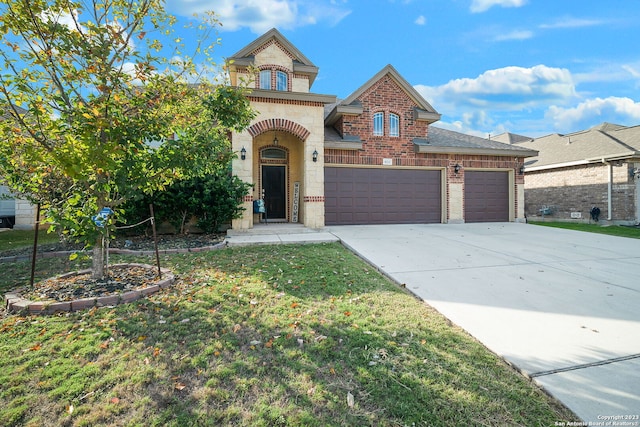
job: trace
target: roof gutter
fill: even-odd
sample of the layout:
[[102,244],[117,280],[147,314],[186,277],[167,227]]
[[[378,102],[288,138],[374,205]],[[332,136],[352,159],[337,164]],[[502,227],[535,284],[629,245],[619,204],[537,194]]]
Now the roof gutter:
[[529,172],[541,171],[576,166],[598,163],[612,162],[624,160],[628,160],[636,158],[640,158],[640,151],[631,151],[623,153],[605,156],[603,156],[568,162],[551,164],[540,166],[526,166],[526,171]]
[[514,150],[490,148],[457,147],[455,146],[434,146],[423,144],[416,144],[414,141],[414,152],[419,153],[448,154],[486,155],[516,157],[533,157],[539,154],[537,151],[529,150]]
[[627,152],[613,154],[591,158],[586,159],[586,162],[593,163],[602,163],[609,162],[613,161],[626,160],[634,158],[640,158],[640,151],[629,151]]

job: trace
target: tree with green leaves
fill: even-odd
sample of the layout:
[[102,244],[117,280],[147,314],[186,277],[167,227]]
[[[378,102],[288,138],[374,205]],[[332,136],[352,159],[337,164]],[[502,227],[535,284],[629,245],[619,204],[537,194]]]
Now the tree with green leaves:
[[254,115],[242,89],[215,82],[216,69],[210,57],[215,43],[207,46],[207,41],[215,31],[217,23],[211,14],[188,29],[197,45],[192,55],[184,52],[185,46],[176,34],[177,18],[167,13],[161,0],[0,0],[0,34],[2,38],[0,86],[0,102],[4,119],[0,120],[0,177],[16,194],[42,206],[45,217],[52,227],[93,247],[93,277],[104,277],[105,240],[116,221],[112,214],[105,222],[94,217],[105,208],[117,214],[125,201],[136,195],[161,190],[176,180],[209,174],[227,165],[232,156],[229,139],[230,132],[245,129]]

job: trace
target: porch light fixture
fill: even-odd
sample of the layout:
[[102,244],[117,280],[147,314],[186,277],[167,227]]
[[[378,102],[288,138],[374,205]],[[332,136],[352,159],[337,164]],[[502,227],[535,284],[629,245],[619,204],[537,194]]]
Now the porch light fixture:
[[519,169],[519,174],[522,175],[523,175],[525,171],[525,167],[523,164]]
[[318,154],[317,150],[314,149],[314,152],[312,154],[312,158],[313,162],[317,162],[318,158]]
[[454,172],[456,175],[460,172],[461,166],[458,164],[457,163],[454,167]]
[[273,144],[274,146],[278,146],[279,142],[279,141],[275,132],[274,130],[274,135]]
[[241,156],[241,160],[245,160],[246,158],[246,152],[247,152],[245,148],[246,147],[242,147],[242,149],[240,151]]

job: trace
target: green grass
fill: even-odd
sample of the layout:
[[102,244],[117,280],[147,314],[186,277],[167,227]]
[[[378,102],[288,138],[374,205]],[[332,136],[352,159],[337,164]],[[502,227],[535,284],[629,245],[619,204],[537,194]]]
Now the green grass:
[[530,221],[529,224],[544,226],[568,229],[572,230],[604,234],[616,236],[640,239],[640,227],[633,227],[613,225],[603,226],[596,224],[573,223],[569,222],[546,222]]
[[[29,248],[33,247],[34,237],[34,230],[9,230],[0,232],[0,251],[23,248]],[[48,233],[44,230],[39,230],[38,239],[39,244],[56,243],[60,240],[57,235],[53,233]]]
[[[0,425],[33,426],[61,425],[72,426],[208,426],[231,425],[264,426],[407,426],[500,425],[547,426],[559,421],[578,421],[575,416],[438,313],[405,292],[337,243],[230,248],[207,253],[164,256],[161,262],[175,272],[179,279],[174,287],[132,304],[49,317],[9,315],[0,320]],[[0,276],[0,287],[7,289],[28,269],[28,262],[16,262],[10,275]],[[57,259],[44,266],[48,275],[69,269],[68,261]],[[151,259],[138,257],[134,260],[153,263]]]

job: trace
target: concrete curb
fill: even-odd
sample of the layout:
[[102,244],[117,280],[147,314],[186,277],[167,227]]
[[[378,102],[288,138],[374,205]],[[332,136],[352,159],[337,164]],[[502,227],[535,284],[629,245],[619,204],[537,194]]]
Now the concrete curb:
[[[175,276],[169,269],[161,268],[162,275],[162,279],[146,287],[119,294],[108,295],[91,298],[83,298],[71,301],[32,301],[22,298],[19,290],[4,294],[5,306],[8,312],[16,313],[35,314],[54,314],[60,312],[69,312],[83,310],[95,307],[110,307],[135,301],[169,287],[175,282]],[[117,264],[113,266],[126,267],[140,267],[154,270],[158,267],[147,264],[131,263]],[[55,278],[65,278],[76,275],[90,273],[90,269],[62,274]]]

